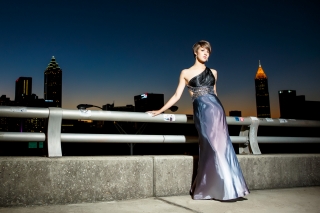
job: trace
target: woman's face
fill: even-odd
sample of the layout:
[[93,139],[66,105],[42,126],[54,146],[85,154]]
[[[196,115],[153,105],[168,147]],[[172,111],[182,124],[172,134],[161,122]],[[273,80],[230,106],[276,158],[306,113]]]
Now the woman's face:
[[208,50],[208,49],[201,47],[199,47],[196,53],[195,52],[197,59],[198,57],[198,60],[202,62],[206,62],[208,59],[210,55],[209,51]]

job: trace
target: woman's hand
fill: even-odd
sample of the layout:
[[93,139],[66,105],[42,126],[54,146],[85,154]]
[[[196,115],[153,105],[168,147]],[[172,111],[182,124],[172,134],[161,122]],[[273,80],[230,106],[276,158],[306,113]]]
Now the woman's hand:
[[147,111],[146,113],[147,113],[153,117],[154,117],[162,113],[160,110],[155,110],[151,111]]
[[147,113],[153,117],[154,117],[164,112],[172,106],[179,100],[181,96],[183,91],[186,84],[185,74],[185,70],[183,70],[180,75],[179,79],[179,83],[177,89],[175,93],[169,100],[161,109],[157,110],[148,111],[145,113]]

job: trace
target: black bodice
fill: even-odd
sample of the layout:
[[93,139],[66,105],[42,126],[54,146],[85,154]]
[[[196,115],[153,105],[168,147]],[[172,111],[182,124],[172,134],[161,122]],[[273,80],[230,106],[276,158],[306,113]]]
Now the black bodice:
[[215,84],[215,78],[211,70],[207,67],[206,68],[203,72],[196,76],[195,76],[189,81],[188,86],[195,87],[210,86],[214,86]]

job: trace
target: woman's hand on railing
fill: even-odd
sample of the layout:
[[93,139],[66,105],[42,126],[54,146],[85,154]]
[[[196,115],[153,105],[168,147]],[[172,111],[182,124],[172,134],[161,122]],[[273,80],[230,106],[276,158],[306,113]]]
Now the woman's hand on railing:
[[154,117],[162,113],[160,110],[154,110],[152,111],[147,111],[146,113],[151,116]]

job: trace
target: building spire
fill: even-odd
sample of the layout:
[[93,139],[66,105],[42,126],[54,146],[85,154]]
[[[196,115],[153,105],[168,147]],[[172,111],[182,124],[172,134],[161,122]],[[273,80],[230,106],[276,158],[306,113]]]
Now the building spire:
[[262,68],[260,60],[259,61],[259,66],[256,74],[255,79],[267,79],[267,76]]
[[45,70],[48,70],[50,68],[57,69],[55,68],[59,69],[60,69],[60,68],[57,62],[56,61],[55,57],[53,55],[50,62],[48,65],[47,69]]

